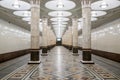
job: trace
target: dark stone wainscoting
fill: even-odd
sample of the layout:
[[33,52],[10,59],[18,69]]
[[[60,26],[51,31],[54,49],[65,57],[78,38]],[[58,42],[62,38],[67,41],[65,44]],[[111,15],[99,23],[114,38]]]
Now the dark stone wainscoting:
[[[115,53],[104,51],[92,49],[92,54],[93,54],[106,58],[120,63],[120,54],[116,53]],[[79,50],[82,50],[82,47],[79,47]]]
[[61,45],[70,50],[72,50],[73,46],[72,48],[72,45],[65,45],[63,44]]
[[11,59],[24,55],[30,53],[29,49],[24,49],[26,50],[22,50],[11,52],[0,54],[0,63],[4,62]]
[[92,54],[93,54],[106,58],[120,63],[120,54],[116,53],[109,52],[98,50],[96,50],[92,49]]

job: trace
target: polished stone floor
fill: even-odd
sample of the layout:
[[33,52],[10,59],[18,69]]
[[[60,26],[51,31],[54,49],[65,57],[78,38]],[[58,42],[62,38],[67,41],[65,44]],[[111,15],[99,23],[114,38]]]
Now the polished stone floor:
[[56,46],[58,47],[54,47],[51,51],[48,52],[48,56],[42,56],[41,59],[41,64],[27,64],[27,63],[29,60],[29,55],[27,55],[11,60],[4,63],[0,64],[0,79],[3,80],[120,80],[120,76],[119,78],[120,72],[120,64],[116,62],[103,58],[93,55],[93,62],[94,60],[95,64],[83,64],[80,62],[82,55],[80,50],[79,52],[80,56],[74,56],[73,57],[72,52],[61,46]]

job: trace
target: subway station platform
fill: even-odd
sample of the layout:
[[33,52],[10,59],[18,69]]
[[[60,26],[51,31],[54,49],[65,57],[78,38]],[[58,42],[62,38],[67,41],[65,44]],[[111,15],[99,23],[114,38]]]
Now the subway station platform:
[[0,80],[120,80],[120,63],[115,62],[98,56],[92,55],[92,58],[95,63],[96,64],[82,64],[80,61],[82,57],[82,54],[80,50],[79,52],[79,56],[73,56],[71,51],[61,46],[57,46],[48,52],[48,56],[40,56],[41,60],[41,63],[39,64],[28,64],[28,63],[30,56],[29,54],[15,59],[10,60],[6,62],[0,64]]

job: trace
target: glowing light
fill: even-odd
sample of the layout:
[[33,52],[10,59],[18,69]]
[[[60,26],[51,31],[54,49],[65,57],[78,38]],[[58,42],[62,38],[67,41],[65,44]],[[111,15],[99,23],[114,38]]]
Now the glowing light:
[[19,0],[15,0],[15,1],[12,5],[13,7],[18,9],[19,8],[20,8]]
[[95,16],[97,16],[97,14],[94,10],[92,13],[93,18]]
[[58,12],[57,15],[59,16],[63,16],[63,13],[62,12]]
[[63,8],[64,6],[64,5],[61,0],[59,0],[58,4],[57,5],[58,8]]
[[25,16],[30,16],[30,12],[25,11],[23,14]]
[[107,8],[108,6],[109,5],[105,2],[102,2],[100,6],[102,8]]

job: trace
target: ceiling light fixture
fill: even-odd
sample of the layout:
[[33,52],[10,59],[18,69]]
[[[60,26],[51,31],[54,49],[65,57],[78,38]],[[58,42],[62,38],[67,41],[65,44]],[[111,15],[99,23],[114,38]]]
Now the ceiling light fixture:
[[58,4],[57,5],[58,8],[63,8],[64,6],[64,5],[61,0],[59,0]]
[[13,7],[19,9],[20,7],[19,0],[15,0],[15,1],[12,5]]
[[19,10],[21,11],[14,11],[13,14],[17,16],[24,17],[30,17],[31,16],[31,12],[29,11],[23,11]]
[[70,19],[69,18],[57,17],[56,18],[52,18],[49,20],[54,21],[58,21],[56,22],[61,21],[69,21]]
[[53,12],[49,12],[48,15],[54,17],[67,17],[72,15],[72,13],[67,11],[51,11]]
[[31,15],[30,12],[26,11],[22,14],[25,16],[30,16]]
[[75,8],[76,4],[72,1],[68,0],[58,0],[60,1],[56,0],[51,0],[49,1],[45,4],[46,9],[47,8],[53,10],[69,10]]
[[107,3],[103,1],[100,6],[102,8],[107,8],[108,6],[108,4]]
[[107,12],[103,11],[92,11],[91,14],[92,17],[98,17],[103,16],[107,14]]
[[94,10],[92,13],[93,18],[95,16],[97,16],[97,14]]
[[59,16],[63,16],[63,13],[62,12],[58,12],[57,15]]
[[0,2],[0,6],[1,6],[8,9],[17,10],[26,10],[30,9],[31,5],[28,3],[22,0],[3,0],[1,1]]
[[118,0],[99,0],[94,2],[91,4],[92,11],[93,10],[107,10],[115,8],[120,6],[120,1]]

